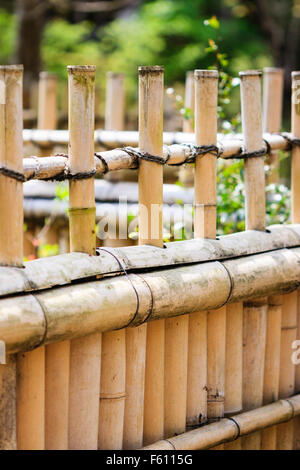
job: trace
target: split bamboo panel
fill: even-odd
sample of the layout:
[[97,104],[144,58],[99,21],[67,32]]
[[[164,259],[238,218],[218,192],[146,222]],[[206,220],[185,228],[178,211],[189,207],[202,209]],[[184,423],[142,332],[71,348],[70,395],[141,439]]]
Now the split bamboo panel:
[[[0,66],[0,164],[15,171],[22,172],[22,88],[23,66]],[[23,204],[22,183],[4,175],[0,175],[0,266],[23,266]],[[0,365],[0,449],[8,450],[17,448],[17,403],[16,399],[17,385],[16,356],[9,355],[6,360],[7,364]]]
[[[266,336],[267,304],[267,298],[248,300],[244,305],[243,343],[244,347],[243,358],[243,409],[247,411],[261,406],[263,402],[264,369]],[[257,71],[240,72],[241,82],[242,121],[245,146],[248,152],[258,151],[263,148],[261,108],[261,73]],[[263,157],[246,158],[245,164],[246,228],[248,229],[265,231],[265,185],[264,162]],[[259,450],[261,446],[261,434],[259,432],[243,439],[243,449]]]
[[[69,415],[69,449],[98,449],[98,430],[100,383],[101,353],[101,336],[98,332],[91,335],[72,341],[70,347]],[[69,151],[71,168],[73,173],[80,172],[90,172],[95,167],[93,158],[94,152],[94,92],[95,66],[68,66],[69,82],[69,120],[70,136]],[[96,237],[95,232],[95,211],[94,178],[70,181],[70,207],[69,212],[70,234],[70,250],[95,254]]]
[[[101,372],[100,396],[98,449],[122,449],[123,443],[125,400],[126,356],[126,330],[122,329],[114,332],[103,333],[102,339]],[[124,75],[111,72],[108,72],[107,77],[107,81],[105,111],[105,129],[110,130],[123,130],[124,126],[125,103],[124,88]],[[117,239],[107,239],[104,246],[120,246],[121,242]],[[111,181],[119,180],[119,173],[114,177],[110,174],[106,177]]]
[[[292,150],[292,157],[291,182],[292,192],[291,196],[292,200],[292,217],[293,223],[297,223],[300,219],[300,147],[294,147]],[[291,115],[291,132],[296,138],[300,138],[300,104],[299,100],[300,84],[300,72],[292,72],[292,92]],[[300,450],[300,418],[298,417],[295,421],[295,448]],[[297,365],[295,375],[295,389],[300,391],[300,364]],[[297,339],[300,340],[300,309],[299,296],[298,299],[298,316],[297,320],[298,326],[298,330]]]
[[[281,128],[283,94],[284,74],[284,70],[280,68],[272,68],[268,67],[264,68],[263,79],[263,131],[266,133],[279,133]],[[269,172],[267,175],[267,184],[275,183],[279,183],[279,157],[278,152],[272,152],[269,156],[268,163],[270,167]]]

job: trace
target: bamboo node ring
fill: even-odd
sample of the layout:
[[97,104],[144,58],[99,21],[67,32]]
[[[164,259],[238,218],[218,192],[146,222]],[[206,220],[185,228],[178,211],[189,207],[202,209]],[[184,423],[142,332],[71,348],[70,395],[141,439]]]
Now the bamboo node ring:
[[241,435],[241,431],[240,427],[238,423],[235,419],[231,417],[229,417],[225,418],[231,421],[236,425],[237,429],[237,434],[235,438],[232,440],[237,440]]

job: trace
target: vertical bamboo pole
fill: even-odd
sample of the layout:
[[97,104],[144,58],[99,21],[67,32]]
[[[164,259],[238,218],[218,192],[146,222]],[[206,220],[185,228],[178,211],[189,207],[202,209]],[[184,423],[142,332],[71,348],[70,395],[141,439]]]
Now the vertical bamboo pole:
[[[225,376],[225,415],[230,416],[239,413],[242,409],[242,360],[243,338],[243,303],[241,302],[232,304],[228,304],[226,308],[226,353]],[[241,439],[236,440],[224,445],[225,450],[241,450]]]
[[[292,223],[300,223],[300,147],[294,146],[292,150],[291,186],[292,196]],[[292,73],[292,92],[291,115],[291,132],[296,138],[300,138],[300,71],[296,71]],[[300,450],[300,419],[298,416],[295,420],[295,447]],[[300,364],[295,369],[295,387],[296,391],[300,391]],[[298,295],[298,314],[297,318],[298,330],[297,339],[300,339],[300,310],[299,293]]]
[[[187,421],[187,411],[189,405],[191,412],[193,406],[197,406],[196,400],[195,391],[190,397],[188,402],[188,375],[189,331],[189,316],[184,315],[166,320],[165,361],[165,426],[164,433],[166,438],[180,433],[185,432]],[[193,72],[187,72],[186,82],[185,106],[193,109],[195,92],[194,89],[194,79]],[[203,329],[197,328],[194,336],[194,330],[190,333],[194,340],[195,349],[194,353],[199,358],[199,350],[203,346],[197,344],[199,336],[203,335]],[[194,375],[194,369],[197,368],[195,361],[190,364],[190,380],[195,388],[198,386],[198,377]],[[206,332],[206,319],[203,313],[192,316],[192,322],[199,327],[199,323],[205,323],[204,327]],[[193,174],[193,169],[187,168],[181,168],[179,178],[182,179],[190,179]],[[192,132],[193,128],[192,121],[185,121],[184,125],[184,132]],[[194,420],[188,421],[188,425],[194,425]],[[196,419],[198,424],[200,412],[198,411]],[[205,386],[205,382],[201,387]]]
[[[273,296],[268,299],[266,343],[263,404],[268,404],[278,399],[280,356],[281,320],[282,300],[282,296]],[[265,68],[263,76],[263,132],[279,132],[281,127],[282,107],[284,72],[281,68]],[[269,174],[265,175],[267,184],[274,183],[279,183],[279,156],[278,152],[272,152],[268,162],[270,166]],[[261,448],[264,450],[276,450],[276,445],[277,427],[273,426],[262,431],[262,444]]]
[[[146,353],[144,411],[144,423],[143,434],[144,444],[148,444],[164,437],[164,383],[165,339],[165,320],[158,320],[147,325]],[[150,153],[161,156],[163,147],[163,119],[164,69],[160,67],[139,67],[139,144],[141,149]],[[156,163],[142,161],[139,170],[139,203],[141,207],[139,226],[140,234],[139,243],[163,247],[162,218],[163,190],[163,167]]]
[[[295,366],[292,361],[292,344],[297,338],[297,312],[298,292],[295,291],[291,293],[283,296],[281,335],[280,371],[279,380],[279,398],[287,398],[293,395],[295,391]],[[277,428],[277,448],[280,450],[293,450],[294,426],[294,421],[289,422],[280,424]]]
[[[284,70],[280,68],[272,68],[268,67],[264,68],[263,81],[263,132],[274,133],[279,132],[281,127],[283,93]],[[267,184],[275,183],[279,183],[279,156],[278,152],[272,152],[269,158],[270,171],[267,177]]]
[[[17,355],[17,440],[19,449],[44,449],[44,348]],[[18,66],[3,73],[7,76],[12,90],[7,86],[6,103],[6,132],[3,137],[7,134],[10,142],[6,142],[6,154],[4,163],[22,173],[22,159],[23,155],[22,148],[22,67]],[[7,191],[5,203],[10,212],[10,217],[14,218],[14,225],[10,226],[7,222],[8,217],[6,215],[4,224],[1,224],[1,231],[5,237],[9,235],[6,248],[17,243],[16,253],[18,253],[19,263],[22,264],[22,255],[23,245],[19,235],[23,240],[22,189],[22,184],[13,181],[9,182],[9,187],[5,188],[7,177],[0,186],[2,191]],[[4,210],[0,209],[0,213],[4,214]],[[10,232],[5,234],[7,228]]]
[[[264,367],[266,332],[267,298],[250,300],[244,303],[243,341],[244,345],[243,360],[243,410],[250,410],[262,405],[263,399]],[[240,72],[241,84],[242,122],[246,151],[251,152],[259,150],[263,147],[261,109],[261,73],[257,71]],[[265,230],[265,190],[264,157],[254,157],[245,160],[246,229],[253,230]],[[257,432],[243,438],[243,449],[260,449],[261,443],[261,433]]]
[[[225,354],[226,332],[226,307],[208,312],[207,325],[207,415],[209,420],[220,419],[224,414],[225,376]],[[216,238],[216,156],[209,154],[196,160],[195,173],[195,213],[194,220],[196,237]],[[217,134],[217,108],[218,86],[218,71],[195,71],[195,119],[196,141],[197,145],[216,144]]]
[[[207,420],[207,411],[208,360],[208,346],[211,353],[216,355],[218,361],[218,345],[208,343],[213,340],[212,331],[213,322],[220,313],[220,325],[224,326],[224,312],[211,312],[210,334],[208,330],[207,311],[189,315],[188,371],[187,390],[187,426],[195,426]],[[194,215],[195,237],[204,238],[215,238],[216,234],[216,157],[208,155],[196,160],[195,171],[195,204]],[[194,74],[195,98],[195,136],[197,145],[215,144],[217,133],[217,103],[218,75],[217,71],[196,70]],[[214,378],[212,372],[210,379],[212,387]],[[210,356],[210,362],[214,358]],[[226,345],[220,344],[221,348]]]
[[[280,355],[281,329],[282,304],[283,300],[282,295],[276,295],[268,298],[267,324],[266,337],[265,363],[264,376],[264,381],[263,404],[266,405],[278,400],[279,388]],[[262,442],[261,446],[262,450],[276,450],[277,426],[273,426],[262,431]]]
[[[10,169],[22,172],[23,145],[22,134],[22,86],[23,66],[0,66],[0,164]],[[4,175],[0,175],[0,266],[23,266],[23,192],[22,183]],[[5,365],[0,365],[0,450],[9,450],[17,448],[16,416],[17,412],[16,405],[16,356],[9,355]]]
[[[69,365],[69,341],[46,346],[45,352],[43,348],[39,348],[41,354],[45,354],[45,449],[67,449],[68,391]],[[39,79],[38,120],[38,128],[54,130],[57,124],[57,79],[56,75],[46,72],[40,72]],[[40,156],[48,155],[52,149],[48,147],[40,149]]]
[[[99,449],[121,449],[123,444],[123,433],[125,402],[126,353],[125,329],[106,333],[102,335],[101,378],[100,405],[99,412],[99,430],[98,445]],[[105,129],[110,130],[124,130],[124,116],[125,112],[124,103],[124,75],[111,72],[107,72],[107,79],[105,117]],[[107,179],[112,181],[119,180],[119,175],[112,175],[108,174]],[[113,242],[118,244],[118,240],[113,240]]]
[[[69,405],[69,449],[97,449],[98,443],[98,427],[100,384],[101,350],[101,334],[96,333],[92,335],[71,341],[70,350],[70,382]],[[69,84],[69,129],[70,135],[69,148],[70,168],[72,173],[92,171],[94,164],[94,90],[95,66],[68,66]],[[70,181],[70,207],[69,211],[70,233],[70,250],[94,254],[96,238],[95,233],[95,213],[94,178]]]
[[57,76],[51,73],[42,71],[39,75],[39,89],[38,112],[38,120],[37,125],[38,129],[42,129],[55,130],[57,123]]
[[[190,109],[193,114],[194,112],[195,97],[194,84],[194,72],[189,70],[186,74],[185,91],[185,97],[184,104],[185,108]],[[184,165],[180,167],[179,174],[179,180],[185,187],[189,187],[193,185],[194,175],[194,169],[192,165]],[[194,119],[193,117],[189,119],[183,119],[183,132],[192,133],[194,132]]]
[[124,75],[122,74],[112,72],[108,72],[107,75],[106,101],[105,106],[105,130],[117,130],[119,131],[124,130],[125,110],[125,104],[124,81]]
[[[150,443],[162,438],[164,434],[164,378],[165,320],[160,320],[147,325],[146,356],[145,383],[144,412],[144,428],[143,432],[144,444]],[[139,72],[139,143],[142,150],[157,155],[162,155],[163,135],[163,83],[164,69],[160,67],[140,67]],[[163,184],[163,167],[156,163],[142,161],[139,170],[139,203],[144,208],[140,214],[140,234],[139,243],[154,245],[163,248],[162,222]]]
[[[123,433],[125,402],[126,353],[125,329],[112,332],[104,333],[102,337],[101,380],[100,404],[99,413],[99,432],[98,445],[99,449],[121,449],[123,442]],[[125,110],[124,75],[112,72],[108,72],[107,77],[105,119],[105,129],[110,130],[124,130],[124,125]],[[120,179],[120,171],[116,175],[110,174],[106,175],[106,178],[111,181],[116,181]],[[118,240],[108,240],[108,245],[119,246]]]
[[[141,447],[143,442],[148,443],[163,435],[164,338],[165,322],[160,320],[150,326],[142,325],[136,328],[126,329],[126,393],[124,427],[124,448],[131,449]],[[163,113],[163,67],[139,67],[139,146],[141,150],[156,155],[162,155]],[[154,162],[140,161],[139,171],[139,243],[162,247],[162,194],[163,172],[162,166]],[[150,355],[155,350],[155,363]]]
[[[54,74],[46,72],[40,72],[39,77],[38,109],[38,114],[37,125],[38,129],[56,130],[57,124],[57,76]],[[52,153],[52,147],[44,147],[39,149],[40,156],[46,156]]]

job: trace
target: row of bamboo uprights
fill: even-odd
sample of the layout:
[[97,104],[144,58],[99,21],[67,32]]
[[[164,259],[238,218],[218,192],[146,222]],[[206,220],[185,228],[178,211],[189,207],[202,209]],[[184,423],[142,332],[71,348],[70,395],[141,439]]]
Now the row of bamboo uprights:
[[[210,440],[196,446],[231,449],[291,449],[300,445],[299,395],[289,400],[300,388],[300,368],[291,362],[291,345],[300,335],[298,290],[288,293],[248,299],[224,305],[219,308],[172,316],[175,307],[167,291],[165,301],[169,304],[170,316],[133,327],[93,333],[70,340],[59,341],[7,356],[7,365],[0,365],[0,448],[15,449],[134,449],[150,445],[156,449],[167,444],[154,444],[166,438],[177,448],[173,436],[198,428],[181,437],[186,448],[194,448],[193,436],[211,432]],[[281,101],[283,72],[278,69],[268,69],[264,76],[264,123],[261,110],[261,73],[256,71],[240,73],[243,135],[243,147],[247,153],[264,149],[263,133],[279,133],[281,124]],[[68,166],[72,174],[94,170],[94,88],[95,68],[91,66],[69,66],[68,70],[69,84],[69,131]],[[22,66],[0,66],[0,166],[23,174],[22,95]],[[163,156],[163,67],[139,67],[139,149],[152,155]],[[0,264],[4,267],[14,267],[18,272],[23,270],[23,207],[22,182],[0,173]],[[96,255],[94,180],[93,177],[82,180],[69,180],[69,221],[70,251]],[[151,206],[162,207],[163,165],[141,159],[138,166],[139,203],[148,209],[139,215],[139,244],[163,248],[162,225],[162,210],[151,218]],[[216,239],[216,155],[208,154],[196,159],[194,171],[194,224],[195,238]],[[218,71],[196,69],[194,76],[195,145],[217,145]],[[265,232],[265,186],[264,157],[245,158],[246,230]],[[292,223],[300,224],[300,151],[298,146],[292,146]],[[292,100],[292,136],[300,139],[300,105]],[[241,436],[237,439],[236,427],[228,429],[229,421],[219,420],[225,416],[235,416],[240,412]],[[47,120],[53,112],[40,100],[40,106],[44,109],[45,122],[39,121],[39,128],[51,128]],[[299,86],[300,71],[292,75],[294,96]],[[124,305],[114,305],[111,314],[117,318]],[[286,148],[286,140],[278,135],[276,148]],[[278,153],[272,153],[270,159],[274,168],[278,168]],[[5,311],[4,300],[0,299],[0,313]],[[46,86],[47,78],[44,74],[40,86]],[[58,289],[52,299],[59,298]],[[251,425],[243,427],[250,419]]]

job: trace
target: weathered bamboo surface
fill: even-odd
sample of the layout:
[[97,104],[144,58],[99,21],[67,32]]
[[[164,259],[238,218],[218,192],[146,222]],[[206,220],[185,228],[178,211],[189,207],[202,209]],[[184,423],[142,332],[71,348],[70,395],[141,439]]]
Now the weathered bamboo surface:
[[[146,321],[155,320],[199,311],[219,308],[229,302],[233,302],[291,291],[297,288],[300,282],[300,246],[296,248],[283,249],[226,260],[205,262],[170,268],[160,269],[137,275],[133,272],[124,276],[117,275],[106,278],[99,274],[100,280],[90,281],[90,270],[85,282],[48,289],[41,289],[37,292],[5,297],[0,300],[0,329],[1,337],[6,343],[8,352],[24,351],[48,343],[81,337],[96,332],[108,331],[128,326],[136,326]],[[72,264],[75,270],[80,261],[71,263],[70,255],[66,257],[61,270],[58,263],[53,262],[52,269],[57,269],[61,284],[68,282],[68,276],[64,277]],[[16,279],[19,283],[19,293],[25,287],[31,290],[35,284],[24,283],[24,278],[16,276],[17,272],[16,268],[2,268],[2,275],[5,269],[5,279]],[[45,270],[39,269],[39,280],[44,274],[44,287],[48,278],[47,268],[44,264]],[[121,274],[116,267],[115,274]],[[94,257],[90,257],[89,262],[93,262]]]
[[[69,162],[67,156],[56,155],[45,157],[27,157],[23,159],[23,169],[25,177],[29,179],[45,179],[54,177],[69,169]],[[136,157],[130,155],[120,148],[98,153],[102,158],[95,156],[95,164],[96,174],[102,174],[107,171],[112,171],[126,169],[134,169],[138,167],[138,162]],[[163,146],[163,157],[168,165],[176,165],[183,164],[187,158],[192,156],[193,151],[189,146],[178,143]],[[232,158],[244,149],[244,142],[242,137],[237,134],[235,138],[224,136],[221,137],[217,144],[219,150],[222,158]],[[271,150],[286,150],[290,147],[287,138],[278,134],[264,134],[264,139],[269,143]],[[193,134],[183,134],[189,138],[180,142],[185,143],[194,144]],[[287,137],[292,138],[292,134],[286,133]],[[264,147],[267,152],[267,147],[264,142]],[[57,132],[68,132],[66,131],[54,131]],[[38,131],[41,132],[51,132],[49,131]],[[45,145],[49,141],[45,140]],[[110,133],[115,131],[106,131]],[[48,144],[51,145],[51,140]]]
[[160,441],[143,448],[145,450],[196,450],[207,449],[226,442],[230,442],[236,439],[240,436],[248,435],[254,432],[259,431],[277,424],[289,421],[300,414],[300,395],[298,394],[286,400],[280,400],[272,404],[239,414],[235,416],[231,419],[225,418],[220,421],[185,433],[168,439]]
[[[206,239],[196,239],[184,241],[166,243],[163,249],[149,245],[141,246],[132,246],[100,250],[100,256],[92,256],[82,253],[74,252],[25,262],[25,269],[18,269],[10,267],[0,267],[0,297],[19,293],[45,289],[55,286],[67,285],[75,281],[124,272],[114,255],[119,259],[127,272],[183,265],[228,259],[276,250],[284,248],[290,248],[300,246],[300,224],[289,225],[276,225],[268,227],[268,232],[262,232],[253,230],[222,236],[218,240]],[[252,266],[249,259],[249,269]]]

